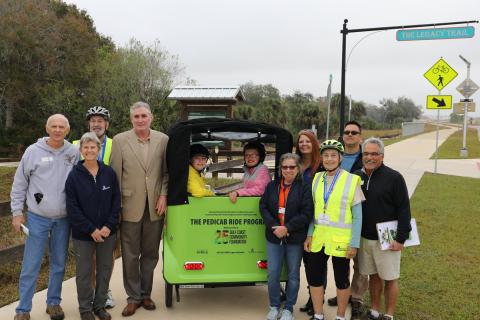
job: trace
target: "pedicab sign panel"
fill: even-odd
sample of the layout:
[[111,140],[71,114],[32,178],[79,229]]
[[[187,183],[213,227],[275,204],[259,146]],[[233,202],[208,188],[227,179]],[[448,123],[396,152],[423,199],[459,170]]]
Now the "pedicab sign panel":
[[[260,269],[257,264],[259,260],[267,260],[266,251],[265,227],[259,211],[259,197],[245,197],[239,198],[236,204],[232,204],[228,197],[213,197],[195,198],[189,197],[188,211],[186,206],[170,206],[169,210],[166,233],[164,237],[164,277],[170,283],[200,283],[258,281],[266,281],[267,273],[265,269]],[[186,261],[202,262],[205,267],[201,270],[186,270],[182,267]]]

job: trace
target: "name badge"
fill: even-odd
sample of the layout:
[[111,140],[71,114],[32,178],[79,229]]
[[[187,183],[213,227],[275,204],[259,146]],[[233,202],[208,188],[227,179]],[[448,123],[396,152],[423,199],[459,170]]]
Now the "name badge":
[[329,225],[330,221],[330,218],[328,214],[321,214],[318,218],[317,220],[318,224]]
[[283,207],[279,207],[279,211],[277,211],[281,214],[285,214],[285,208]]

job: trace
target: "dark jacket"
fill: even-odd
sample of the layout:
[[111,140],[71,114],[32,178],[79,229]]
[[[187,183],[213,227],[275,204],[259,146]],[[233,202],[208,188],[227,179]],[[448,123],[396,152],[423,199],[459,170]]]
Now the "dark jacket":
[[[299,244],[303,243],[307,235],[309,223],[313,218],[313,202],[312,197],[311,184],[302,182],[302,180],[295,180],[292,185],[287,198],[285,212],[285,224],[290,235],[286,238],[286,242],[292,244]],[[260,212],[263,218],[266,228],[265,232],[266,238],[269,242],[278,244],[281,240],[274,235],[272,227],[281,225],[278,217],[279,205],[278,207],[280,188],[280,179],[269,182],[260,201]]]
[[411,227],[410,222],[411,216],[408,192],[404,178],[400,173],[382,164],[380,167],[373,171],[370,177],[362,170],[354,172],[362,178],[362,190],[366,198],[362,205],[362,237],[372,240],[378,240],[378,236],[375,223],[398,220],[396,241],[403,244],[408,237]]
[[67,178],[65,187],[66,193],[67,216],[72,226],[72,238],[79,240],[88,240],[93,241],[90,234],[96,229],[100,229],[104,226],[108,227],[111,231],[111,235],[115,234],[119,220],[119,216],[121,204],[120,191],[116,176],[112,168],[97,161],[99,165],[99,169],[95,179],[83,165],[84,161],[80,161],[72,170]]

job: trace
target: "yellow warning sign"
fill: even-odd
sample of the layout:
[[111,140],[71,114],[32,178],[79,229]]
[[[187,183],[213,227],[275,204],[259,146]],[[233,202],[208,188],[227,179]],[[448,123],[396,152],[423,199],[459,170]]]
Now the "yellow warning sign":
[[441,58],[423,75],[437,90],[441,90],[449,84],[453,79],[457,77],[458,73],[442,58]]
[[452,96],[450,95],[428,95],[427,98],[427,104],[426,102],[427,109],[452,109]]

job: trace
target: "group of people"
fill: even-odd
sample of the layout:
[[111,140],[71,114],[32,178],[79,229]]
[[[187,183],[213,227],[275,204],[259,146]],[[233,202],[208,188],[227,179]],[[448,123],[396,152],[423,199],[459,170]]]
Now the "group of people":
[[[70,235],[73,239],[76,264],[76,280],[79,311],[82,320],[110,320],[111,316],[106,309],[115,305],[108,289],[114,262],[114,252],[120,241],[123,267],[123,282],[128,298],[122,313],[125,317],[133,315],[139,307],[154,311],[156,305],[151,299],[154,271],[159,259],[159,248],[166,208],[168,175],[166,165],[167,135],[151,129],[153,117],[149,104],[137,101],[130,108],[131,130],[118,134],[112,139],[106,135],[110,119],[110,112],[102,107],[91,107],[86,115],[89,131],[72,144],[65,139],[70,130],[69,121],[64,115],[56,114],[49,117],[46,123],[47,137],[40,139],[26,149],[15,175],[11,193],[12,224],[16,231],[28,232],[19,282],[19,303],[16,309],[15,320],[29,320],[35,287],[44,253],[44,249],[48,244],[49,258],[49,279],[46,306],[46,312],[52,320],[62,320],[65,316],[61,305],[61,292]],[[23,212],[25,200],[27,207],[26,220]]]
[[[72,144],[64,139],[70,130],[68,119],[62,114],[51,115],[46,124],[47,137],[40,139],[26,149],[15,175],[11,193],[12,225],[18,231],[28,229],[19,287],[20,299],[14,320],[29,320],[35,286],[45,248],[48,243],[50,268],[46,311],[52,320],[62,320],[65,316],[61,306],[61,291],[71,230],[76,261],[76,282],[81,320],[112,319],[106,308],[115,306],[108,287],[114,263],[114,251],[121,242],[124,286],[128,299],[121,316],[132,316],[140,306],[152,311],[157,307],[151,298],[154,270],[159,259],[159,247],[167,206],[168,174],[166,164],[167,135],[151,129],[153,117],[149,104],[137,102],[130,107],[131,130],[121,133],[111,139],[106,135],[111,115],[104,107],[91,107],[86,114],[89,131]],[[331,305],[338,305],[337,319],[343,319],[350,298],[353,316],[360,315],[364,294],[369,286],[372,305],[368,313],[369,319],[392,319],[398,292],[398,279],[400,275],[400,253],[410,230],[410,211],[407,189],[402,175],[383,164],[384,147],[381,139],[369,138],[362,144],[361,125],[351,120],[343,130],[343,144],[333,139],[320,143],[311,131],[303,130],[297,135],[296,152],[281,155],[279,163],[280,178],[273,180],[264,162],[266,155],[265,147],[260,142],[249,142],[244,147],[244,175],[242,187],[227,194],[233,204],[241,196],[261,196],[259,207],[265,226],[268,263],[269,320],[292,320],[300,284],[300,266],[303,257],[311,298],[302,310],[311,313],[313,319],[323,320],[324,293],[327,282],[327,260],[332,257],[337,296],[327,301]],[[202,144],[193,144],[190,148],[190,160],[187,190],[194,197],[214,196],[214,191],[205,184],[204,173],[210,153]],[[389,251],[380,250],[375,223],[398,219],[397,236]],[[284,263],[287,267],[286,302],[281,310],[280,279]],[[385,290],[386,311],[384,315],[380,314],[381,293]],[[354,273],[350,287],[350,259],[354,259]],[[26,221],[22,211],[25,201],[27,205]]]
[[[327,300],[329,305],[337,305],[337,320],[345,319],[346,308],[350,300],[352,307],[352,319],[361,316],[363,312],[363,295],[370,288],[371,307],[367,313],[368,319],[392,320],[399,291],[398,282],[400,275],[400,259],[401,251],[410,231],[410,208],[407,187],[401,174],[383,164],[384,152],[383,142],[377,138],[366,139],[362,145],[361,126],[357,121],[350,121],[345,125],[342,136],[343,144],[336,140],[326,140],[320,144],[312,131],[304,130],[299,133],[296,145],[296,154],[287,153],[280,157],[280,179],[270,182],[260,201],[260,211],[265,223],[267,244],[268,270],[268,283],[270,308],[266,320],[293,320],[293,307],[296,303],[300,280],[300,264],[303,256],[310,298],[301,311],[309,312],[313,319],[320,320],[324,319],[323,309],[325,288],[327,284],[327,262],[331,256],[337,296]],[[375,224],[393,220],[398,220],[397,235],[389,250],[381,251]],[[281,311],[280,278],[284,262],[287,268],[286,299]],[[385,313],[380,315],[381,297],[383,290],[385,295]],[[350,262],[354,260],[352,284],[350,282]]]

